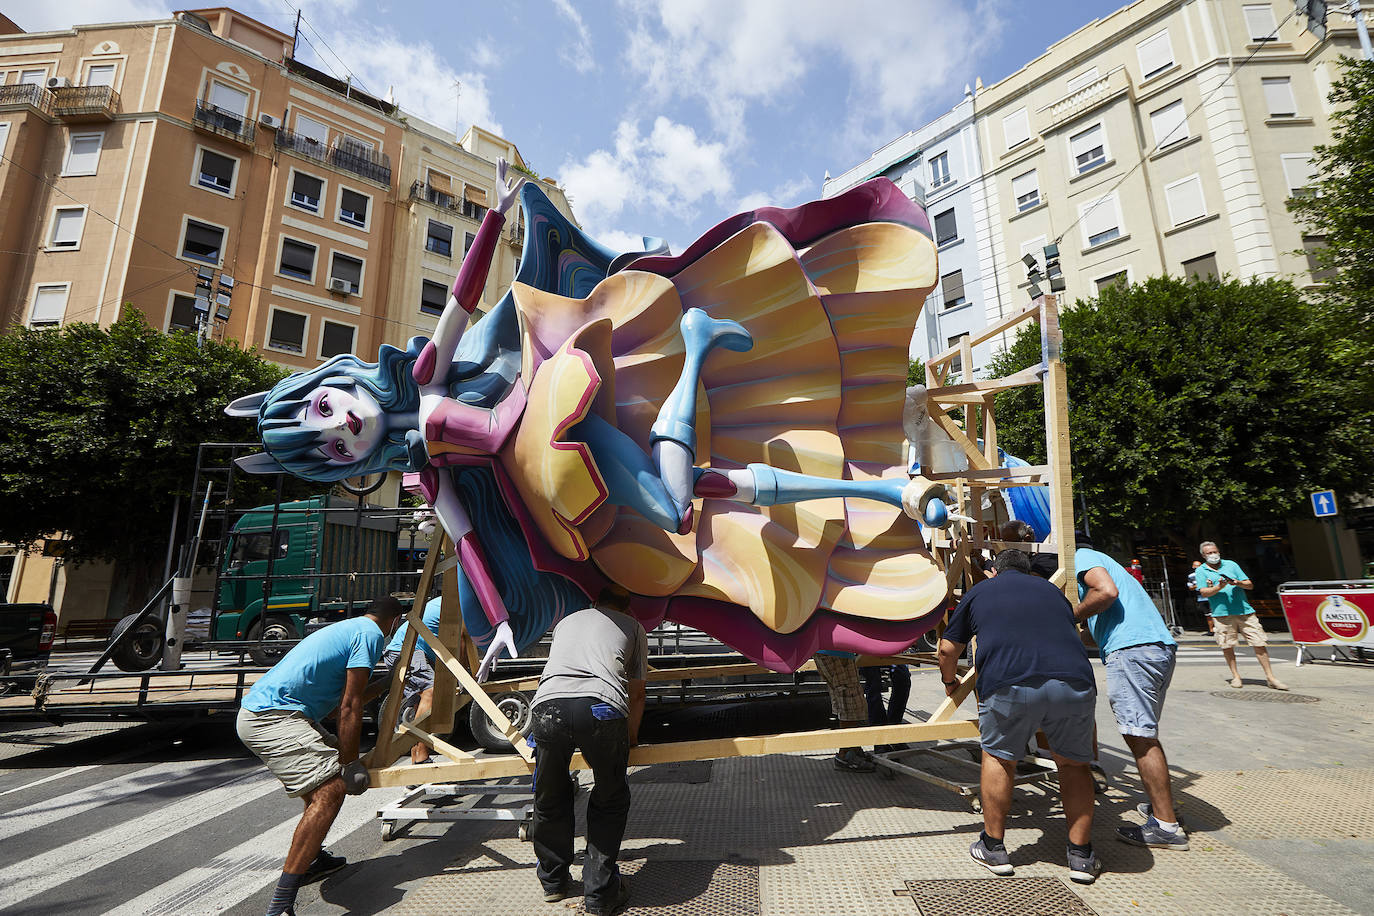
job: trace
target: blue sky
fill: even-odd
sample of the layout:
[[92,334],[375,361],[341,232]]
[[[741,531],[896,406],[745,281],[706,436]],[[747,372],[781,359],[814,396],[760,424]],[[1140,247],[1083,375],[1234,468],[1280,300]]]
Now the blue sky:
[[[738,210],[763,204],[794,205],[818,196],[824,173],[841,173],[893,137],[930,120],[954,105],[979,75],[989,85],[1019,68],[1073,30],[1126,4],[1124,0],[903,0],[588,0],[502,0],[482,3],[406,0],[229,0],[229,5],[289,33],[299,6],[306,22],[297,56],[381,96],[391,94],[402,107],[459,134],[476,122],[514,141],[531,167],[565,185],[582,225],[613,248],[637,247],[640,235],[662,236],[678,251],[709,226]],[[82,23],[166,16],[171,8],[153,0],[58,0],[7,12],[30,32]]]

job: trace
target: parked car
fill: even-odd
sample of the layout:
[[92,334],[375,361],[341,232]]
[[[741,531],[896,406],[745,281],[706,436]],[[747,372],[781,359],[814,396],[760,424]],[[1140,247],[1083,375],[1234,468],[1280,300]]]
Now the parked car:
[[57,619],[55,611],[50,605],[38,603],[0,603],[0,676],[7,677],[38,672],[46,667],[56,632]]

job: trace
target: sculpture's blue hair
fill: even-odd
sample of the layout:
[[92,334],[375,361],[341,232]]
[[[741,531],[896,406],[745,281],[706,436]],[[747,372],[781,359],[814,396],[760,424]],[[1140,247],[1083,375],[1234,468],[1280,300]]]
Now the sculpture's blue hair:
[[265,397],[259,411],[259,431],[265,450],[286,470],[300,477],[325,482],[388,470],[416,470],[414,443],[409,441],[404,427],[389,430],[379,446],[358,461],[347,465],[332,465],[320,451],[323,441],[316,431],[300,426],[298,417],[312,391],[323,385],[338,387],[363,386],[388,414],[414,412],[419,406],[419,390],[412,376],[412,368],[426,338],[412,338],[404,351],[382,344],[377,363],[368,363],[351,354],[339,354],[311,370],[293,375],[277,384]]

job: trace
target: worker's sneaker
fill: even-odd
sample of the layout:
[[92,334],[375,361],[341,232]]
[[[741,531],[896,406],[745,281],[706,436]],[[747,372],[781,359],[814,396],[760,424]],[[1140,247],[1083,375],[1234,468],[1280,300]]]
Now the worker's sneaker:
[[857,748],[845,748],[837,752],[832,759],[835,768],[855,772],[871,772],[875,770],[875,766],[865,753]]
[[1189,850],[1189,842],[1187,836],[1181,829],[1171,833],[1162,829],[1156,819],[1151,815],[1143,826],[1129,825],[1118,828],[1117,837],[1120,841],[1136,846],[1182,850]]
[[1083,854],[1069,847],[1067,851],[1067,855],[1070,879],[1079,884],[1092,884],[1103,869],[1102,861],[1093,853]]
[[543,892],[543,901],[549,903],[553,903],[561,901],[572,895],[573,889],[571,878],[565,877],[558,885],[553,888],[545,888]]
[[1009,855],[1005,847],[995,850],[988,848],[980,834],[979,839],[972,843],[969,850],[971,856],[975,861],[984,866],[995,875],[1004,876],[1014,875],[1014,869],[1010,862]]
[[321,880],[331,874],[344,868],[348,863],[345,857],[333,855],[322,849],[317,855],[302,877],[301,885],[312,883]]
[[[1153,812],[1152,805],[1148,802],[1143,802],[1136,805],[1136,809],[1139,814],[1148,820],[1153,817]],[[1184,824],[1184,818],[1175,806],[1175,820],[1179,825],[1181,829]]]
[[587,903],[584,911],[591,916],[613,916],[622,912],[626,909],[631,894],[629,884],[626,878],[622,875],[619,879],[617,889],[612,901],[599,906]]

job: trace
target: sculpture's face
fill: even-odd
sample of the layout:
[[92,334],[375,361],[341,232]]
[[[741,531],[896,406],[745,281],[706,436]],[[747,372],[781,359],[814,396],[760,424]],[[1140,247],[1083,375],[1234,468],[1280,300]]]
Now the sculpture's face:
[[385,435],[386,421],[384,411],[373,396],[362,386],[348,388],[325,385],[317,388],[312,392],[298,419],[303,427],[317,430],[321,441],[320,452],[330,465],[348,465],[363,459],[377,447]]

